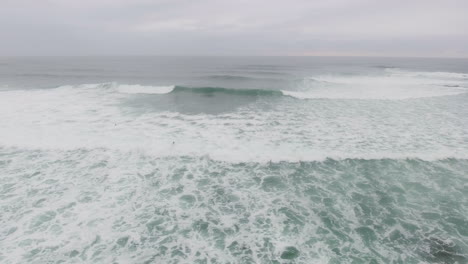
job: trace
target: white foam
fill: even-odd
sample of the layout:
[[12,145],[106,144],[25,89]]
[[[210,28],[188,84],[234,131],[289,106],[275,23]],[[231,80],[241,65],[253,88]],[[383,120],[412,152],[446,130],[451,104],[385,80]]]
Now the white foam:
[[[291,101],[277,102],[267,111],[254,105],[241,108],[237,112],[214,115],[202,114],[194,115],[166,112],[143,112],[138,114],[123,107],[120,101],[122,97],[111,89],[84,89],[64,87],[59,89],[28,91],[5,91],[0,95],[0,118],[2,125],[0,132],[0,146],[5,146],[36,149],[61,149],[66,150],[84,148],[88,149],[103,148],[124,151],[141,151],[153,157],[208,156],[213,159],[234,162],[298,161],[323,160],[327,158],[343,159],[350,158],[376,159],[383,158],[418,158],[429,160],[453,157],[468,158],[467,144],[464,140],[466,131],[459,121],[466,117],[463,112],[443,112],[431,102],[407,103],[398,101],[357,103],[349,102],[329,102]],[[426,122],[421,116],[431,115],[431,122]]]
[[[427,99],[411,101],[401,100],[368,100],[364,101],[342,100],[315,101],[297,100],[264,101],[243,106],[232,112],[214,115],[206,114],[191,115],[169,112],[158,112],[153,109],[136,109],[124,104],[129,93],[166,93],[172,91],[173,86],[155,87],[107,83],[75,86],[63,86],[56,89],[34,90],[9,90],[0,92],[0,146],[40,149],[88,149],[103,148],[124,151],[142,151],[155,157],[180,156],[208,156],[214,159],[232,162],[304,161],[311,160],[358,158],[368,159],[389,158],[420,158],[428,160],[448,158],[467,158],[468,154],[466,119],[468,115],[466,107],[462,107],[455,97],[450,105]],[[345,84],[312,88],[306,91],[282,91],[286,95],[303,98],[404,99],[448,95],[464,92],[464,88],[422,85],[420,79],[412,77],[402,77],[393,72],[390,76],[322,77],[322,80]]]
[[166,94],[172,92],[175,87],[176,86],[152,86],[132,85],[127,85],[121,84],[123,85],[118,85],[118,88],[117,88],[120,93],[135,94]]
[[422,98],[431,97],[456,95],[460,94],[467,93],[468,89],[456,87],[411,87],[393,86],[391,89],[384,86],[373,86],[371,87],[367,86],[351,87],[353,88],[348,87],[320,88],[312,89],[308,91],[294,91],[282,90],[282,94],[300,99],[352,99],[375,100],[398,100]]
[[386,69],[386,72],[393,74],[396,74],[404,76],[413,77],[418,77],[440,79],[451,79],[468,80],[468,75],[467,73],[447,72],[443,72],[439,71],[431,72],[409,71],[405,71],[397,68],[393,69]]
[[383,75],[366,76],[358,75],[326,75],[312,76],[310,80],[305,80],[303,84],[296,91],[286,90],[282,90],[283,94],[301,99],[323,98],[336,99],[380,99],[395,100],[430,97],[456,95],[468,92],[468,81],[466,74],[438,72],[410,72],[398,70],[389,70]]
[[[279,259],[285,250],[292,246],[299,250],[298,263],[327,263],[330,257],[336,257],[327,242],[331,240],[340,247],[349,247],[366,252],[368,248],[354,229],[364,226],[379,235],[389,236],[395,228],[408,237],[415,235],[399,223],[401,219],[423,224],[433,230],[439,221],[427,221],[419,212],[443,213],[446,208],[438,209],[430,198],[417,191],[422,188],[430,190],[433,197],[447,197],[451,203],[463,199],[463,177],[450,177],[463,174],[462,170],[452,174],[450,162],[441,162],[436,165],[447,169],[442,176],[438,170],[404,161],[367,163],[356,162],[327,163],[303,167],[299,164],[264,165],[252,164],[235,165],[195,158],[154,159],[137,151],[127,153],[104,149],[65,151],[22,151],[0,148],[0,155],[10,161],[3,163],[1,208],[5,208],[0,219],[1,253],[5,263],[39,263],[52,262],[91,263],[142,263],[157,258],[158,262],[178,262],[195,263],[207,258],[217,259],[220,263],[239,262],[239,252],[244,252],[241,259],[253,263],[268,263]],[[379,253],[385,252],[387,259],[401,259],[402,252],[395,252],[393,245],[405,248],[406,244],[378,244]],[[381,202],[383,198],[392,201],[402,200],[397,219]],[[337,229],[346,237],[338,239],[318,231]],[[367,224],[369,220],[383,225],[379,229]],[[384,221],[388,216],[396,219],[396,223]],[[365,214],[362,210],[371,210],[378,213]],[[404,185],[412,182],[417,183],[417,187]],[[415,203],[419,210],[415,214]]]

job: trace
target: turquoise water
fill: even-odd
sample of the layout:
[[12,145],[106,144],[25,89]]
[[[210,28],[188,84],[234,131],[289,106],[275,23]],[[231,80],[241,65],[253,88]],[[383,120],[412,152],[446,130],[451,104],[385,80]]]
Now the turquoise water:
[[69,58],[17,59],[8,57],[0,67],[0,210],[0,262],[5,263],[468,263],[468,62],[461,60],[430,60],[322,58]]

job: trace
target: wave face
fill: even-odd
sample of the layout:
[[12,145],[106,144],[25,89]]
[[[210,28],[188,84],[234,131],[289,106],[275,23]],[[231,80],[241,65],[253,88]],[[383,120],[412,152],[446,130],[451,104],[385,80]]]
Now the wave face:
[[281,91],[268,90],[258,89],[231,89],[219,87],[199,87],[193,88],[180,86],[176,86],[172,92],[182,92],[197,93],[207,95],[217,94],[217,93],[237,95],[254,96],[265,96],[282,95]]
[[[330,68],[330,62],[321,62],[313,67],[298,59],[291,61],[243,61],[200,61],[196,63],[161,58],[168,71],[155,73],[153,68],[158,62],[143,59],[135,77],[125,79],[133,70],[131,61],[114,68],[115,61],[96,61],[89,65],[71,59],[59,67],[66,73],[62,84],[54,85],[62,72],[51,72],[57,60],[43,66],[48,72],[35,72],[27,66],[9,75],[0,63],[1,72],[10,83],[0,84],[0,262],[9,263],[352,263],[465,263],[468,259],[467,243],[468,179],[468,117],[467,70],[454,62],[443,67],[438,62],[429,72],[427,62],[372,61],[351,66],[345,61]],[[118,76],[108,80],[83,78],[82,74],[105,75],[87,69],[106,68],[105,76]],[[75,72],[80,73],[79,84],[64,85]],[[267,83],[266,74],[285,79]],[[421,68],[409,70],[402,66],[419,63]]]

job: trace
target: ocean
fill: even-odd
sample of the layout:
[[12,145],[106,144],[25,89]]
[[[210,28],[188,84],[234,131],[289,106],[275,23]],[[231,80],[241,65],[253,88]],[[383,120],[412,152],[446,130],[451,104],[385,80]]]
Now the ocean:
[[0,263],[405,263],[468,263],[468,59],[458,59],[324,57],[4,57],[0,58]]

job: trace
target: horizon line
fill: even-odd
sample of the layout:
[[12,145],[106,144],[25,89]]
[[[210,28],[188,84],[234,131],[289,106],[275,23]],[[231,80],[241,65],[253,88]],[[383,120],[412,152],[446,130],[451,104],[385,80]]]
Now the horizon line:
[[262,55],[242,54],[236,55],[198,54],[178,54],[180,55],[172,54],[118,54],[97,54],[75,55],[32,55],[28,54],[26,55],[0,55],[0,58],[30,57],[326,57],[330,58],[334,57],[338,57],[347,58],[345,57],[354,58],[396,58],[431,59],[468,59],[468,55],[466,56],[409,56],[399,55],[395,56],[381,55],[359,55],[361,54],[353,55],[349,54],[345,55],[309,55],[305,54],[303,55],[299,54],[277,55]]

